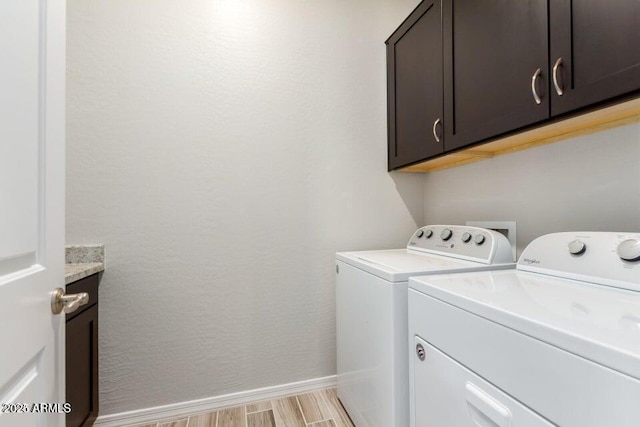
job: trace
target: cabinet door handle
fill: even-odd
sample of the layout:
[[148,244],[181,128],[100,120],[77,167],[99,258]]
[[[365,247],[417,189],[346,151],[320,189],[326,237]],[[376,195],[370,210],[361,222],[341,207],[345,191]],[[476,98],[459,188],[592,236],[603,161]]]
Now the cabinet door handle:
[[538,68],[533,75],[531,81],[531,88],[534,100],[536,104],[541,104],[541,99],[537,92],[536,87],[536,83],[537,79],[541,76],[541,70],[542,69]]
[[553,79],[553,83],[556,91],[559,96],[562,96],[564,92],[562,88],[560,86],[558,80],[558,70],[562,64],[562,57],[558,58],[553,67],[553,74],[552,72]]
[[435,141],[438,143],[440,142],[440,137],[438,136],[437,129],[438,124],[441,122],[440,118],[439,118],[434,122],[432,130]]

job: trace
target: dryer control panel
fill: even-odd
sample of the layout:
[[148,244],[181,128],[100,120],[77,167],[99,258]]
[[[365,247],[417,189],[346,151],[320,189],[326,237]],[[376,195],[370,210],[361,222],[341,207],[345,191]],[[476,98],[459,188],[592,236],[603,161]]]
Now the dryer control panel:
[[546,235],[539,237],[529,244],[522,254],[518,262],[517,269],[600,284],[640,291],[640,233],[610,232],[560,232]]
[[478,227],[451,225],[431,225],[419,228],[412,236],[407,245],[407,249],[436,254],[490,264],[499,263],[512,263],[512,251],[508,239],[503,235],[495,231]]

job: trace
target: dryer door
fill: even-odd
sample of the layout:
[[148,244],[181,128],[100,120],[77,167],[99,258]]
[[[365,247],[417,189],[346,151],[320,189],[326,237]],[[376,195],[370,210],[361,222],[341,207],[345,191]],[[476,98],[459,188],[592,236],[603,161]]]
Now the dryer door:
[[452,427],[548,427],[555,426],[464,367],[420,338],[414,336],[411,370],[412,380],[411,427],[443,426]]

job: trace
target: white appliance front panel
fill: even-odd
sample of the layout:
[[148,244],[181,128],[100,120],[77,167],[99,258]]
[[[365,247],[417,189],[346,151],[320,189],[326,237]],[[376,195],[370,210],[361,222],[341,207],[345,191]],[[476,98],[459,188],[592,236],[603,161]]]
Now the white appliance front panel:
[[419,336],[478,375],[556,425],[564,427],[600,427],[604,426],[637,427],[640,419],[640,381],[578,356],[447,303],[409,288],[409,336]]
[[[411,415],[411,427],[443,426],[450,427],[552,427],[553,425],[503,392],[464,367],[419,337],[414,336],[411,342],[413,349],[411,356],[412,399],[415,403]],[[420,345],[425,359],[421,361],[416,350]]]
[[581,356],[640,379],[640,293],[632,291],[599,285],[591,285],[576,281],[520,271],[508,271],[438,276],[411,279],[410,287],[431,296]]
[[338,396],[355,424],[360,427],[403,427],[408,425],[408,399],[407,308],[407,283],[391,283],[339,261],[336,288],[336,299]]

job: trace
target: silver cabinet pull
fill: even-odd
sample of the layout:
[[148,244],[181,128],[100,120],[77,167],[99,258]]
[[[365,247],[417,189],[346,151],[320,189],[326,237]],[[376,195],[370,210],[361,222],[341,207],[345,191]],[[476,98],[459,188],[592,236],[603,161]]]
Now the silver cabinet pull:
[[88,303],[89,299],[89,295],[85,292],[74,294],[66,295],[64,289],[60,288],[57,288],[53,291],[52,296],[51,307],[53,314],[59,314],[63,311],[68,314],[74,312],[80,307]]
[[562,88],[560,86],[558,82],[558,70],[559,68],[562,64],[562,58],[558,58],[553,67],[553,71],[552,75],[553,79],[553,83],[556,91],[559,96],[562,96],[564,92]]
[[440,118],[437,118],[433,125],[433,129],[432,130],[435,141],[438,143],[440,142],[440,138],[437,133],[437,127],[440,122],[441,122]]
[[541,70],[542,69],[538,68],[532,77],[531,84],[532,93],[536,104],[541,104],[541,99],[537,92],[536,87],[536,81],[541,74]]

